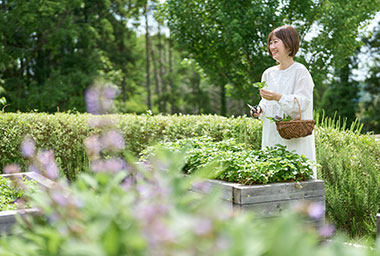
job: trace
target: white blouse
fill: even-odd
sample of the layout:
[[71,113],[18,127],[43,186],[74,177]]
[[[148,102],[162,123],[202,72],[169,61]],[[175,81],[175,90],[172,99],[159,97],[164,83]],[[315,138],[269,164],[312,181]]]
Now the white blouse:
[[[283,139],[277,132],[275,123],[266,117],[275,117],[276,115],[281,117],[290,115],[293,118],[299,118],[299,107],[295,98],[297,98],[300,104],[302,119],[304,120],[313,119],[313,92],[314,84],[311,75],[304,65],[295,62],[285,70],[280,70],[278,66],[274,66],[267,69],[262,76],[262,81],[266,81],[269,90],[282,94],[280,101],[262,99],[259,104],[263,112],[260,118],[263,122],[262,149],[268,146],[273,146],[277,144],[285,145],[289,151],[295,150],[298,154],[302,154],[312,161],[316,161],[315,144],[314,131],[310,136],[293,139]],[[314,166],[313,171],[313,179],[317,178],[316,169]]]

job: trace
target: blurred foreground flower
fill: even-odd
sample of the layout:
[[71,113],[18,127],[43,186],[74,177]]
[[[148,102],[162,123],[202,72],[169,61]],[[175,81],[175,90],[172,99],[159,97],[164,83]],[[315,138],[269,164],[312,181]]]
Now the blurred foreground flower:
[[30,158],[34,155],[35,151],[35,144],[34,140],[30,137],[29,136],[25,138],[24,139],[21,146],[21,151],[24,157],[29,158]]
[[85,92],[85,99],[88,112],[92,114],[105,114],[110,111],[113,105],[113,101],[117,96],[119,94],[119,90],[114,86],[108,83],[101,81],[97,81]]

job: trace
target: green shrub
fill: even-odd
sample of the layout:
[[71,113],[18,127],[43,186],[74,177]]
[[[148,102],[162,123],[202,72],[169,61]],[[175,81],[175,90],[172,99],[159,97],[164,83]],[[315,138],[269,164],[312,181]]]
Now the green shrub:
[[10,114],[0,114],[0,147],[0,165],[1,171],[7,164],[16,163],[20,164],[25,171],[26,165],[25,160],[21,154],[20,149],[21,144],[25,136],[29,135],[35,140],[37,147],[44,149],[50,149],[54,150],[56,159],[62,171],[68,179],[72,180],[86,165],[86,158],[83,142],[84,138],[88,136],[89,132],[86,115],[74,114],[68,114],[58,113],[54,115],[42,113],[30,113],[26,114],[18,113]]
[[[54,114],[36,113],[5,113],[0,115],[0,166],[1,170],[8,164],[17,163],[26,168],[25,161],[20,152],[20,146],[25,136],[29,135],[35,140],[37,148],[54,150],[56,160],[62,173],[71,181],[80,173],[88,169],[88,162],[83,141],[87,136],[100,132],[91,124],[102,119],[105,116],[96,116],[88,114],[58,113]],[[111,121],[124,135],[126,144],[126,150],[137,156],[143,149],[160,141],[173,141],[184,138],[207,135],[217,140],[222,140],[226,138],[234,138],[238,141],[247,141],[255,148],[259,148],[261,139],[261,123],[251,118],[243,117],[229,118],[213,115],[190,116],[192,115],[157,116],[143,115],[106,115]]]
[[6,177],[0,176],[0,211],[10,210],[14,210],[18,209],[18,205],[17,201],[27,196],[29,197],[30,196],[34,193],[39,190],[38,185],[36,181],[26,179],[26,178],[22,179],[22,182],[25,184],[26,188],[23,188],[15,186],[10,179]]
[[233,138],[220,141],[215,141],[210,137],[205,136],[193,138],[178,140],[179,141],[162,143],[147,148],[142,154],[141,160],[145,160],[149,157],[154,156],[154,152],[161,148],[170,151],[186,151],[186,163],[182,170],[186,173],[190,174],[215,162],[215,179],[223,180],[233,182],[249,185],[256,184],[264,184],[277,182],[296,181],[304,181],[312,178],[312,163],[305,156],[301,156],[293,152],[288,151],[285,146],[278,145],[274,147],[269,147],[264,150],[253,150],[251,145],[236,142]]
[[353,237],[372,236],[374,239],[376,232],[376,215],[380,208],[380,144],[376,142],[373,136],[360,134],[360,126],[354,124],[350,129],[348,129],[331,119],[327,119],[318,124],[318,128],[316,131],[316,140],[317,162],[323,167],[319,170],[318,177],[325,181],[326,197],[326,213],[329,220],[336,225],[338,229],[343,230]]

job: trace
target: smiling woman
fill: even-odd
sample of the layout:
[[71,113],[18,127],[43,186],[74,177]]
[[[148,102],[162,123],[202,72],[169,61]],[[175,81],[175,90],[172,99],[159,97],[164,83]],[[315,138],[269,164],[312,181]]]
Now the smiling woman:
[[[259,104],[259,108],[252,114],[256,117],[260,117],[263,121],[262,149],[278,144],[285,145],[289,151],[295,150],[299,155],[304,155],[312,161],[316,161],[314,133],[305,137],[289,139],[285,139],[281,137],[276,128],[276,124],[268,120],[277,116],[290,116],[294,119],[300,118],[300,114],[303,119],[313,119],[313,91],[314,85],[313,80],[308,70],[301,64],[294,61],[293,58],[298,51],[300,42],[299,36],[296,30],[290,26],[286,25],[274,29],[269,35],[267,41],[267,48],[271,56],[275,59],[278,64],[265,70],[262,76],[262,81],[267,83],[267,88],[259,90],[262,98]],[[316,178],[316,170],[314,167],[314,178]]]

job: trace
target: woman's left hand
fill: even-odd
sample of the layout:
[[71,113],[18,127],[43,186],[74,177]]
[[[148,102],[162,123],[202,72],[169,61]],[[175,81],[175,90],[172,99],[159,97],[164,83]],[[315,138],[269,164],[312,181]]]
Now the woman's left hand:
[[267,100],[274,100],[279,101],[281,99],[282,95],[282,94],[271,91],[272,90],[261,89],[260,92],[261,97]]

